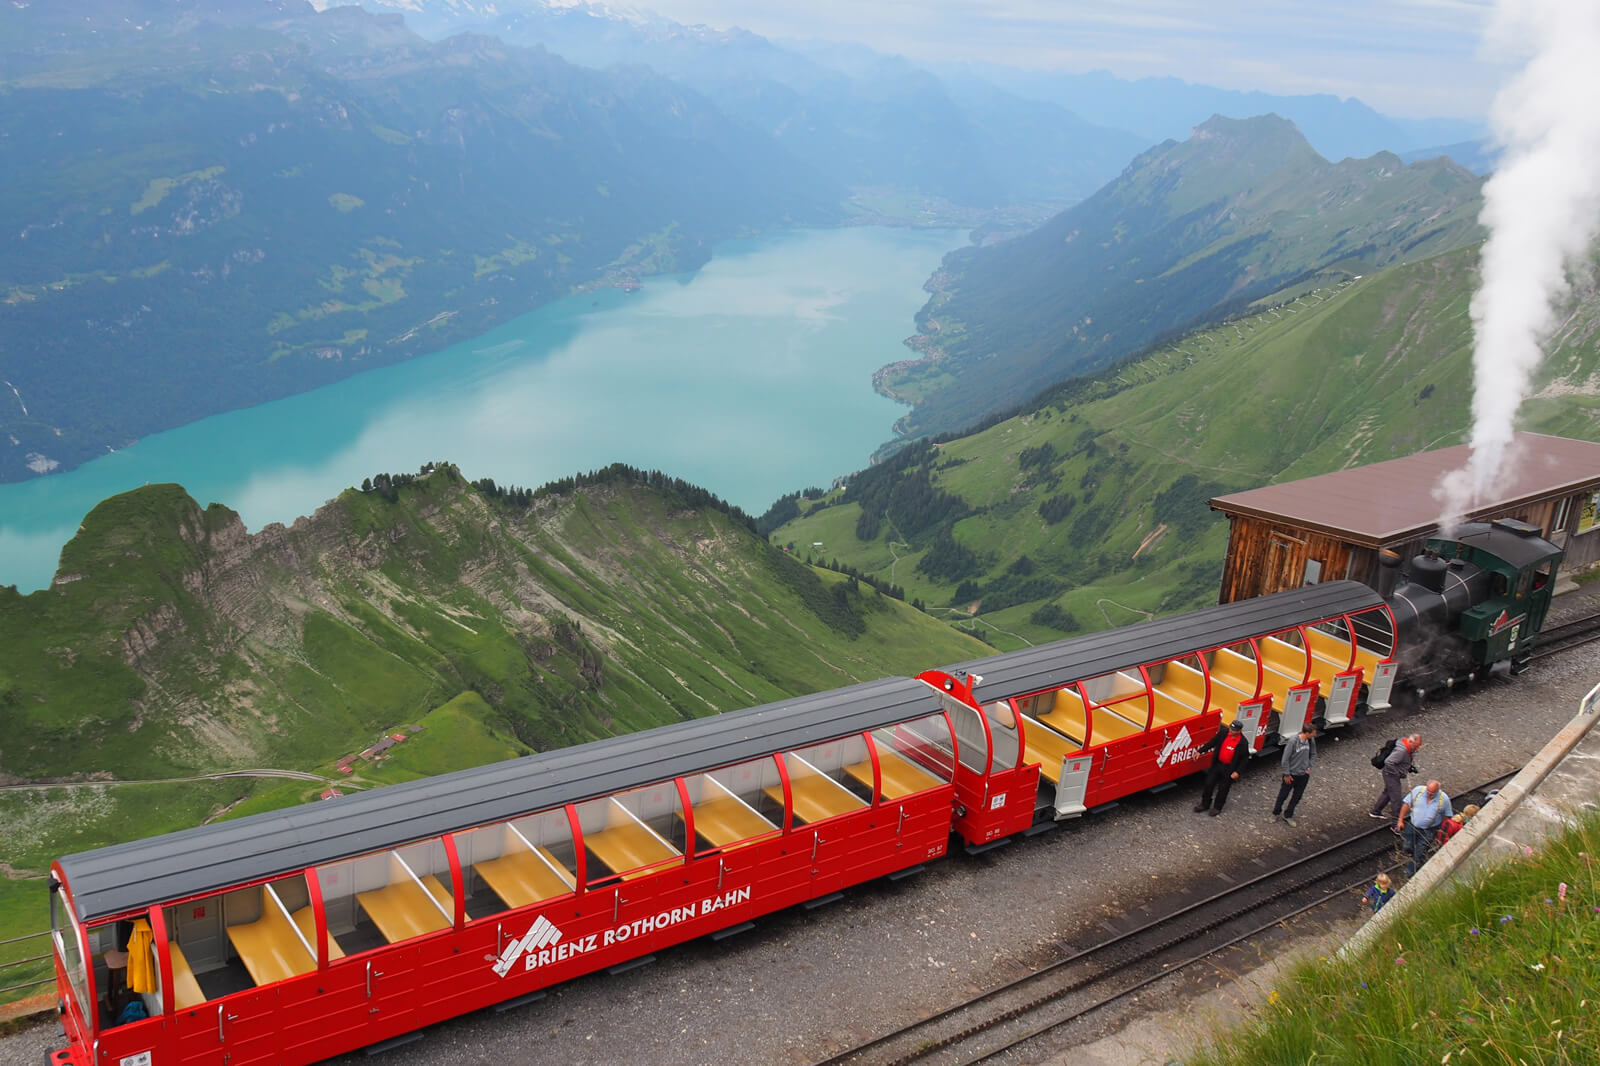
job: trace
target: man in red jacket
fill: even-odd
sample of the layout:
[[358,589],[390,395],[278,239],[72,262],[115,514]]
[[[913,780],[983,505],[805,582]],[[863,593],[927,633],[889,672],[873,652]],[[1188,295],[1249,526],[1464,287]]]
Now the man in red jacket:
[[1239,779],[1240,772],[1250,756],[1249,745],[1243,738],[1242,723],[1236,720],[1225,730],[1218,730],[1209,741],[1198,750],[1202,753],[1213,750],[1216,754],[1206,770],[1201,800],[1193,809],[1197,812],[1208,812],[1211,817],[1221,814],[1233,782]]

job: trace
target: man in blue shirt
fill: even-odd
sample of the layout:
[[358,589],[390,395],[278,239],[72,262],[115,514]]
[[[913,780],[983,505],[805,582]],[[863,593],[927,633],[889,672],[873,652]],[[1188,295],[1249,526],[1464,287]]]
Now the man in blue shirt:
[[1443,791],[1438,780],[1431,780],[1426,785],[1413,788],[1403,801],[1397,825],[1402,831],[1404,847],[1411,857],[1407,865],[1407,874],[1412,875],[1427,860],[1439,824],[1454,813],[1449,796]]

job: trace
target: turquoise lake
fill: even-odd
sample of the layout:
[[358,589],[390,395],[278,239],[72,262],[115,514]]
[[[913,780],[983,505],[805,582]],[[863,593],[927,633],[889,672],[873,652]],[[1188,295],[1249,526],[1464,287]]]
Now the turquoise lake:
[[906,409],[872,391],[873,370],[912,355],[902,344],[927,296],[922,287],[945,253],[966,241],[958,230],[853,229],[796,231],[718,246],[711,261],[692,275],[650,278],[633,294],[611,289],[568,297],[440,352],[300,395],[207,419],[149,438],[69,472],[0,486],[0,582],[30,591],[49,586],[63,547],[89,509],[106,497],[152,482],[177,482],[202,504],[219,501],[237,511],[251,531],[309,514],[342,491],[379,472],[414,472],[430,459],[455,462],[466,477],[531,488],[617,461],[686,479],[757,515],[783,493],[821,484],[863,467]]

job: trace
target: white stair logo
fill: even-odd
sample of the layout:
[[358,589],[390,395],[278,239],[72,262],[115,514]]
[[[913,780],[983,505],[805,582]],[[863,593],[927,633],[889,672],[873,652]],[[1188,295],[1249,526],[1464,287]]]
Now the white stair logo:
[[493,968],[497,976],[504,977],[521,956],[530,951],[536,951],[559,942],[564,934],[544,916],[540,914],[522,937],[506,945]]
[[1192,742],[1192,738],[1186,725],[1166,743],[1156,760],[1156,766],[1165,766],[1168,761],[1178,751],[1189,746]]

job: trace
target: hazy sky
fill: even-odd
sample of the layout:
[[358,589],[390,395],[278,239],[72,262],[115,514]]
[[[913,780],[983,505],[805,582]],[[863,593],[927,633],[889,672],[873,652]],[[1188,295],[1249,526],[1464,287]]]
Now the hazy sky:
[[1226,88],[1355,96],[1386,114],[1483,118],[1504,70],[1480,45],[1492,5],[1490,0],[990,0],[635,0],[616,4],[648,9],[680,22],[725,28],[735,24],[769,37],[846,39],[922,60],[983,59],[1019,66],[1084,71],[1103,68],[1123,77],[1166,75]]

